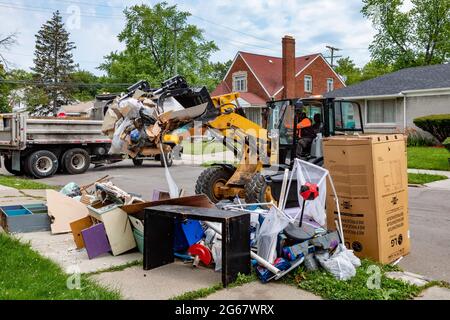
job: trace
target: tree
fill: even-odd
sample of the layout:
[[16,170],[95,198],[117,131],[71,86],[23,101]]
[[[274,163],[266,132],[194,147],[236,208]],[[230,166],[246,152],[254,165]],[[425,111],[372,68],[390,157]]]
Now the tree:
[[154,86],[159,86],[162,81],[176,74],[184,75],[191,84],[214,83],[214,71],[216,67],[209,62],[210,55],[218,49],[214,42],[205,40],[202,30],[186,22],[191,13],[178,10],[176,5],[170,6],[164,1],[151,7],[147,5],[136,5],[125,9],[126,26],[118,36],[119,41],[126,45],[126,49],[121,52],[113,52],[105,57],[106,61],[99,68],[105,71],[112,82],[131,83],[143,79],[148,81]]
[[[0,113],[4,113],[11,112],[11,107],[9,99],[10,91],[11,89],[9,84],[2,82],[7,80],[7,74],[6,69],[8,69],[8,62],[0,51],[0,82],[0,98]],[[0,49],[8,50],[12,46],[16,43],[16,33],[13,33],[6,36],[0,36]]]
[[345,77],[345,81],[346,85],[351,85],[361,81],[361,71],[350,58],[351,57],[344,57],[346,58],[341,58],[337,60],[337,64],[335,68],[334,68],[336,72],[340,75]]
[[394,71],[403,68],[426,65],[444,63],[450,61],[450,0],[410,0],[414,7],[406,13],[402,11],[403,0],[363,0],[364,5],[362,9],[363,15],[371,20],[377,32],[372,43],[369,48],[373,59],[393,66]]
[[[0,35],[0,49],[7,50],[12,46],[16,44],[17,42],[17,33],[11,33],[10,35],[4,36]],[[8,63],[7,59],[3,56],[1,52],[0,53],[0,65],[2,65],[5,67],[2,69],[8,69]]]
[[361,75],[359,81],[363,81],[371,79],[394,71],[392,66],[384,63],[378,60],[371,60],[363,67],[361,71]]
[[77,100],[82,101],[87,101],[95,98],[97,91],[97,87],[98,77],[92,73],[88,71],[83,70],[79,70],[69,75],[74,84],[74,87],[72,97]]
[[70,74],[75,71],[76,66],[73,60],[72,50],[76,48],[73,42],[69,42],[69,33],[65,30],[60,13],[57,10],[53,15],[52,19],[46,22],[37,33],[36,38],[34,65],[32,69],[36,75],[35,81],[42,83],[39,87],[40,91],[45,93],[48,98],[43,100],[47,100],[49,104],[40,106],[35,105],[30,111],[40,115],[56,115],[60,105],[69,101],[72,89]]

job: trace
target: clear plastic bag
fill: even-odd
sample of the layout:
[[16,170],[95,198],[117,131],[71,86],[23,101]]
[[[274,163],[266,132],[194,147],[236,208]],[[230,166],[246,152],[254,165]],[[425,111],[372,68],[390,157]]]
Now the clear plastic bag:
[[72,182],[71,182],[67,184],[60,190],[60,193],[72,198],[79,196],[81,196],[81,193],[80,188],[76,183]]
[[144,106],[141,102],[136,99],[132,98],[129,98],[122,101],[118,104],[118,109],[124,118],[133,119],[138,118],[139,116],[139,110]]
[[278,234],[287,227],[290,221],[289,218],[282,214],[274,208],[272,207],[269,212],[265,215],[264,220],[259,229],[259,233],[257,236],[258,251],[257,254],[261,257],[266,260],[270,263],[274,262],[276,258],[276,249]]
[[212,254],[213,259],[215,263],[215,271],[220,271],[222,268],[222,245],[221,241],[217,240],[216,240],[212,246],[211,248]]

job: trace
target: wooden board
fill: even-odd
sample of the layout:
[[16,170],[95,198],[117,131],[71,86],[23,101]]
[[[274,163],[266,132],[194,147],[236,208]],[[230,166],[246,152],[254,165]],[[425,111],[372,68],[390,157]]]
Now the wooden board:
[[82,235],[81,231],[86,229],[92,226],[93,224],[92,218],[89,216],[72,222],[71,221],[70,225],[75,243],[78,249],[84,248],[85,246]]
[[128,213],[133,215],[140,220],[144,220],[144,214],[143,212],[145,208],[162,205],[179,205],[195,207],[215,208],[214,204],[211,202],[207,196],[202,194],[203,195],[199,195],[183,197],[156,201],[146,202],[127,205],[122,206],[122,210]]
[[85,205],[78,201],[64,195],[54,190],[46,190],[47,200],[48,214],[52,220],[51,229],[52,234],[68,233],[72,231],[71,230],[70,223],[74,221],[85,217],[89,215],[88,209]]

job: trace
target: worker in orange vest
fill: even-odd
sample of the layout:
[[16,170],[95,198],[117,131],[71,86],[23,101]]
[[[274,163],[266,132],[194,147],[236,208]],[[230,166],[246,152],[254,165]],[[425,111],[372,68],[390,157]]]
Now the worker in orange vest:
[[299,158],[305,155],[309,150],[311,148],[312,142],[316,136],[316,134],[312,124],[311,120],[307,117],[305,112],[302,112],[299,116],[299,123],[297,124],[297,128],[299,139],[296,151],[296,157]]

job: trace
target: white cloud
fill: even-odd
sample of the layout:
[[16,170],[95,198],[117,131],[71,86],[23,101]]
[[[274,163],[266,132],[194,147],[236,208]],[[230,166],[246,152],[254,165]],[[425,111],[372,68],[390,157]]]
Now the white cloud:
[[[325,45],[333,45],[343,49],[342,54],[353,58],[358,65],[362,65],[369,60],[368,46],[372,40],[374,31],[371,25],[359,12],[362,5],[360,0],[337,1],[333,0],[287,0],[283,1],[275,0],[262,1],[258,0],[237,1],[217,0],[200,0],[178,1],[169,0],[169,4],[178,4],[179,8],[191,12],[190,22],[196,24],[204,30],[207,39],[214,40],[221,50],[213,55],[213,60],[222,61],[233,58],[238,50],[242,50],[271,55],[281,55],[281,39],[283,35],[290,34],[296,38],[298,55],[316,52],[326,52]],[[118,42],[117,35],[123,28],[124,22],[122,15],[123,7],[142,2],[154,4],[158,1],[142,1],[109,0],[93,2],[93,5],[80,4],[80,28],[70,29],[71,39],[78,46],[73,55],[82,68],[100,74],[95,68],[102,62],[104,56],[112,51],[122,49],[123,45]],[[23,0],[11,2],[11,6],[26,7],[41,7],[44,12],[0,7],[0,19],[2,23],[2,34],[16,30],[20,32],[18,45],[11,49],[11,53],[5,55],[18,67],[29,68],[32,64],[32,57],[34,50],[34,36],[42,24],[51,17],[51,9],[58,8],[63,14],[64,21],[68,19],[67,8],[78,1],[46,1],[42,0],[32,1]]]

